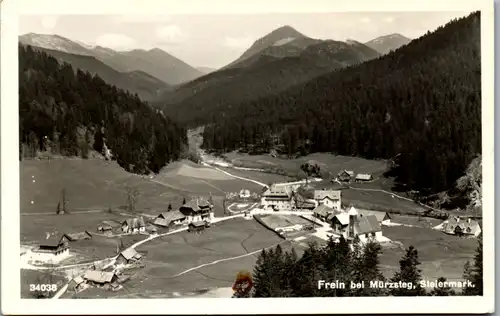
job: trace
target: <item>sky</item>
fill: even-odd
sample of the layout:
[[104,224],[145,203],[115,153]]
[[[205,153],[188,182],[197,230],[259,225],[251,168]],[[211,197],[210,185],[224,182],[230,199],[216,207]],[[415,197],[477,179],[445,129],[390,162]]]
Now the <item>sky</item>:
[[23,15],[19,17],[19,35],[28,33],[55,34],[77,41],[92,45],[98,45],[118,50],[145,49],[160,48],[195,67],[204,67],[219,68],[235,60],[259,38],[281,26],[289,25],[306,36],[319,39],[330,39],[344,41],[348,39],[366,42],[379,36],[398,33],[413,39],[433,30],[454,18],[468,15],[470,12],[454,12],[432,11],[430,12],[353,12],[331,13],[280,13],[258,14],[229,14],[119,15]]

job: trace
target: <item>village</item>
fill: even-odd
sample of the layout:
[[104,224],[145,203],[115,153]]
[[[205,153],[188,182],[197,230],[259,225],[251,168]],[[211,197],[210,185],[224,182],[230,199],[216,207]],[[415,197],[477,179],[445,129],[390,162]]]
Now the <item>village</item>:
[[[303,181],[276,183],[267,186],[260,192],[251,192],[247,189],[227,194],[224,209],[225,217],[215,217],[213,196],[194,196],[175,210],[169,205],[155,217],[143,215],[124,219],[120,221],[104,220],[93,231],[73,232],[49,236],[44,242],[28,251],[25,255],[32,266],[57,266],[71,256],[71,245],[97,236],[113,238],[132,235],[144,235],[146,239],[138,243],[185,230],[193,234],[201,234],[220,221],[236,217],[241,217],[247,220],[254,220],[283,239],[305,246],[307,242],[325,242],[331,238],[338,241],[342,237],[351,242],[357,237],[362,244],[370,239],[374,239],[383,245],[390,245],[392,240],[384,235],[384,227],[401,225],[391,221],[392,217],[388,212],[365,209],[342,203],[342,186],[354,182],[360,183],[372,181],[373,177],[369,174],[356,174],[349,170],[343,170],[333,179],[327,187],[315,188],[314,184],[322,179],[307,179]],[[117,245],[117,256],[84,265],[70,280],[64,291],[77,293],[89,288],[100,288],[111,291],[119,291],[130,277],[126,270],[142,268],[144,256],[132,246],[128,247]],[[471,218],[452,217],[433,228],[446,234],[461,237],[477,237],[481,231],[479,223]]]

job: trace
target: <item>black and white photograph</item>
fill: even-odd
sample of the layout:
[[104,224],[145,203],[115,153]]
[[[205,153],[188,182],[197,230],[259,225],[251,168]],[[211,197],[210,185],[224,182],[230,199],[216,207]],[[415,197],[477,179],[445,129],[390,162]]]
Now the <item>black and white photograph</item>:
[[[236,2],[158,1],[101,3],[51,0],[28,7],[32,0],[4,1],[2,5],[2,289],[3,313],[18,313],[220,313],[451,312],[486,313],[494,310],[493,28],[493,1],[421,2],[382,1],[380,5],[359,0],[341,4],[321,0]],[[267,308],[260,298],[278,299]]]

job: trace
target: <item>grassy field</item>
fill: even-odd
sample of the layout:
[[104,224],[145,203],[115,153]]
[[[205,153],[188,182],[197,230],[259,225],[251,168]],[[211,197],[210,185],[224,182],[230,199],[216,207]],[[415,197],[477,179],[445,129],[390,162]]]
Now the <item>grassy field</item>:
[[376,178],[386,171],[386,162],[382,160],[371,160],[360,158],[334,155],[326,153],[317,153],[294,159],[286,159],[275,157],[268,155],[245,155],[233,152],[225,155],[230,162],[237,166],[252,168],[267,169],[271,169],[278,166],[284,170],[292,174],[296,174],[299,170],[300,165],[307,162],[313,164],[318,164],[323,172],[327,173],[330,172],[334,175],[345,169],[352,170],[356,173],[370,173]]
[[[187,232],[180,233],[159,238],[138,247],[137,251],[145,255],[145,268],[127,272],[133,274],[132,278],[125,283],[125,289],[117,292],[103,292],[101,295],[123,297],[154,297],[161,294],[162,297],[168,297],[170,293],[178,292],[183,293],[213,287],[231,287],[239,270],[245,270],[252,271],[258,253],[205,266],[178,276],[177,275],[191,268],[223,259],[241,256],[282,242],[285,250],[290,246],[290,242],[284,240],[255,221],[239,219],[234,219],[214,225],[199,235]],[[78,298],[84,296],[88,294],[77,294]]]
[[[400,241],[405,249],[412,245],[418,250],[419,259],[421,263],[420,267],[424,279],[436,279],[442,276],[450,280],[461,280],[465,262],[473,258],[477,244],[477,240],[461,238],[455,236],[447,235],[441,232],[427,228],[415,227],[383,227],[383,234],[394,241]],[[399,269],[399,261],[404,254],[404,249],[392,248],[394,249],[384,249],[381,259],[381,265],[387,277],[392,277],[395,271]]]
[[272,229],[275,229],[281,227],[285,227],[294,225],[298,224],[303,225],[311,225],[311,222],[298,216],[292,215],[277,215],[271,214],[273,215],[266,215],[260,216],[261,220]]

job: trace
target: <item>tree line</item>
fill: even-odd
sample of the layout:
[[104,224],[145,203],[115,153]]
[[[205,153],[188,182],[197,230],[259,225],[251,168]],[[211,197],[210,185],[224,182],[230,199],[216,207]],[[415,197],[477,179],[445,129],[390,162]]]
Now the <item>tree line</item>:
[[[330,238],[327,244],[321,247],[314,243],[310,243],[308,247],[299,258],[294,249],[285,252],[278,244],[274,249],[262,250],[258,258],[253,271],[253,290],[245,297],[331,297],[360,296],[420,296],[483,295],[482,252],[482,238],[480,235],[473,263],[465,262],[463,279],[468,280],[475,286],[463,287],[457,293],[445,283],[447,278],[441,277],[436,281],[443,282],[444,286],[431,289],[422,287],[420,283],[422,277],[418,252],[413,246],[409,246],[399,262],[399,268],[390,279],[385,278],[380,269],[380,256],[382,249],[379,243],[371,239],[362,245],[357,237],[350,245],[342,236],[338,242]],[[370,287],[370,282],[406,284],[411,283],[412,287],[401,286],[396,288],[382,287]],[[331,289],[320,288],[319,280],[330,282],[338,281],[345,284],[344,288],[339,287]],[[364,287],[351,287],[350,283],[357,284],[364,283]]]
[[442,191],[451,187],[481,150],[481,85],[480,12],[475,12],[464,18],[456,19],[441,27],[382,57],[324,75],[275,95],[268,95],[251,101],[218,108],[217,116],[205,122],[203,148],[226,152],[254,145],[265,149],[282,148],[283,153],[290,156],[315,152],[330,152],[335,154],[364,157],[369,159],[380,158],[393,160],[393,167],[390,173],[405,190],[419,191],[423,195]]
[[109,150],[108,158],[117,161],[120,166],[130,172],[141,173],[157,172],[171,161],[179,158],[187,143],[186,129],[178,125],[160,111],[151,107],[137,96],[105,83],[99,76],[73,68],[68,63],[59,63],[57,59],[43,52],[36,51],[30,46],[19,45],[19,101],[20,159],[37,157],[40,152],[47,152],[52,155],[89,157],[93,150],[105,154]]

